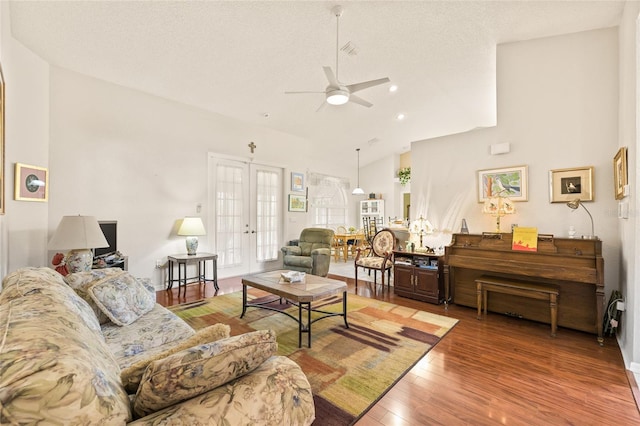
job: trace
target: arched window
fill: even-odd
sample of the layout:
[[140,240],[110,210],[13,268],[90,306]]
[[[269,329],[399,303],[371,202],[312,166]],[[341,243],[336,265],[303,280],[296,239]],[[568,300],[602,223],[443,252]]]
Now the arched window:
[[347,194],[349,183],[346,179],[314,173],[310,173],[308,181],[309,183],[309,207],[311,226],[334,229],[338,226],[344,226],[347,222],[348,213]]

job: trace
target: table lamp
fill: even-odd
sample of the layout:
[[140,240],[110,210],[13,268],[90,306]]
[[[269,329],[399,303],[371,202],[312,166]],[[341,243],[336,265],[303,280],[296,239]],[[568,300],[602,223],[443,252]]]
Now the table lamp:
[[95,217],[93,216],[79,216],[64,216],[61,220],[54,234],[48,244],[48,248],[54,250],[69,250],[65,258],[65,262],[70,273],[91,270],[93,259],[93,254],[91,249],[98,248],[108,247],[109,245]]
[[186,246],[188,255],[195,255],[198,247],[198,236],[207,235],[202,221],[200,217],[185,217],[178,231],[178,235],[182,236],[186,236]]
[[500,234],[500,218],[506,215],[515,213],[515,207],[513,201],[507,197],[499,196],[491,196],[486,199],[483,209],[483,213],[491,215],[496,217],[496,228],[495,232]]
[[409,228],[410,233],[415,235],[419,235],[420,246],[414,251],[421,251],[425,251],[425,248],[423,246],[423,237],[424,235],[432,233],[434,228],[430,221],[420,216],[419,219],[412,222]]
[[591,221],[591,235],[587,238],[591,239],[593,238],[597,239],[594,232],[594,223],[593,218],[591,214],[581,201],[580,199],[574,199],[574,200],[567,202],[567,206],[573,210],[577,210],[579,206],[582,206],[585,210],[589,216]]

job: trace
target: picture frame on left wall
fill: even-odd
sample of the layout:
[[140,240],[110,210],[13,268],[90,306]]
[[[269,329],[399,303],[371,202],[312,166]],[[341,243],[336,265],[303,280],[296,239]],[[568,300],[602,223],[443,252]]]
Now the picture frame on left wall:
[[5,214],[6,197],[5,194],[5,175],[6,177],[5,168],[5,83],[1,64],[0,67],[0,216]]
[[23,201],[48,202],[48,190],[49,184],[48,177],[48,169],[43,167],[36,166],[19,163],[15,163],[15,185],[14,200]]
[[307,201],[305,195],[299,195],[289,194],[288,203],[288,211],[293,212],[306,212],[306,205]]

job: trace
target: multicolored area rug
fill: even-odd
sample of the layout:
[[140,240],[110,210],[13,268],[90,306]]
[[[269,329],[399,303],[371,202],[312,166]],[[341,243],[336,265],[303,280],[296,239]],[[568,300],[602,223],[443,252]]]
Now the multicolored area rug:
[[[345,328],[342,317],[330,317],[312,324],[312,347],[307,349],[307,336],[303,334],[303,348],[298,348],[298,328],[295,321],[278,312],[249,307],[244,318],[240,319],[242,308],[242,292],[219,296],[188,304],[176,306],[169,308],[196,329],[217,323],[230,324],[232,335],[260,329],[273,329],[278,335],[279,354],[287,356],[299,364],[309,379],[314,395],[316,407],[316,424],[329,425],[348,425],[354,423],[455,326],[458,320],[414,309],[351,294],[348,295],[348,317],[349,329]],[[328,311],[341,311],[341,299],[337,297],[322,301],[322,309]],[[281,303],[277,300],[269,306],[297,315],[297,307]],[[254,296],[251,289],[248,296],[254,303],[274,296]]]

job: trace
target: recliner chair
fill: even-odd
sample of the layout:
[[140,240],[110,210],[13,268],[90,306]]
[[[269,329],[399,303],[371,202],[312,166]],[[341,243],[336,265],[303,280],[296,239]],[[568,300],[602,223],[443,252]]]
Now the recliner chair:
[[331,247],[334,231],[330,229],[318,228],[307,228],[302,230],[298,244],[298,246],[287,246],[280,248],[284,255],[283,263],[284,269],[294,270],[324,277],[328,276],[331,256]]

